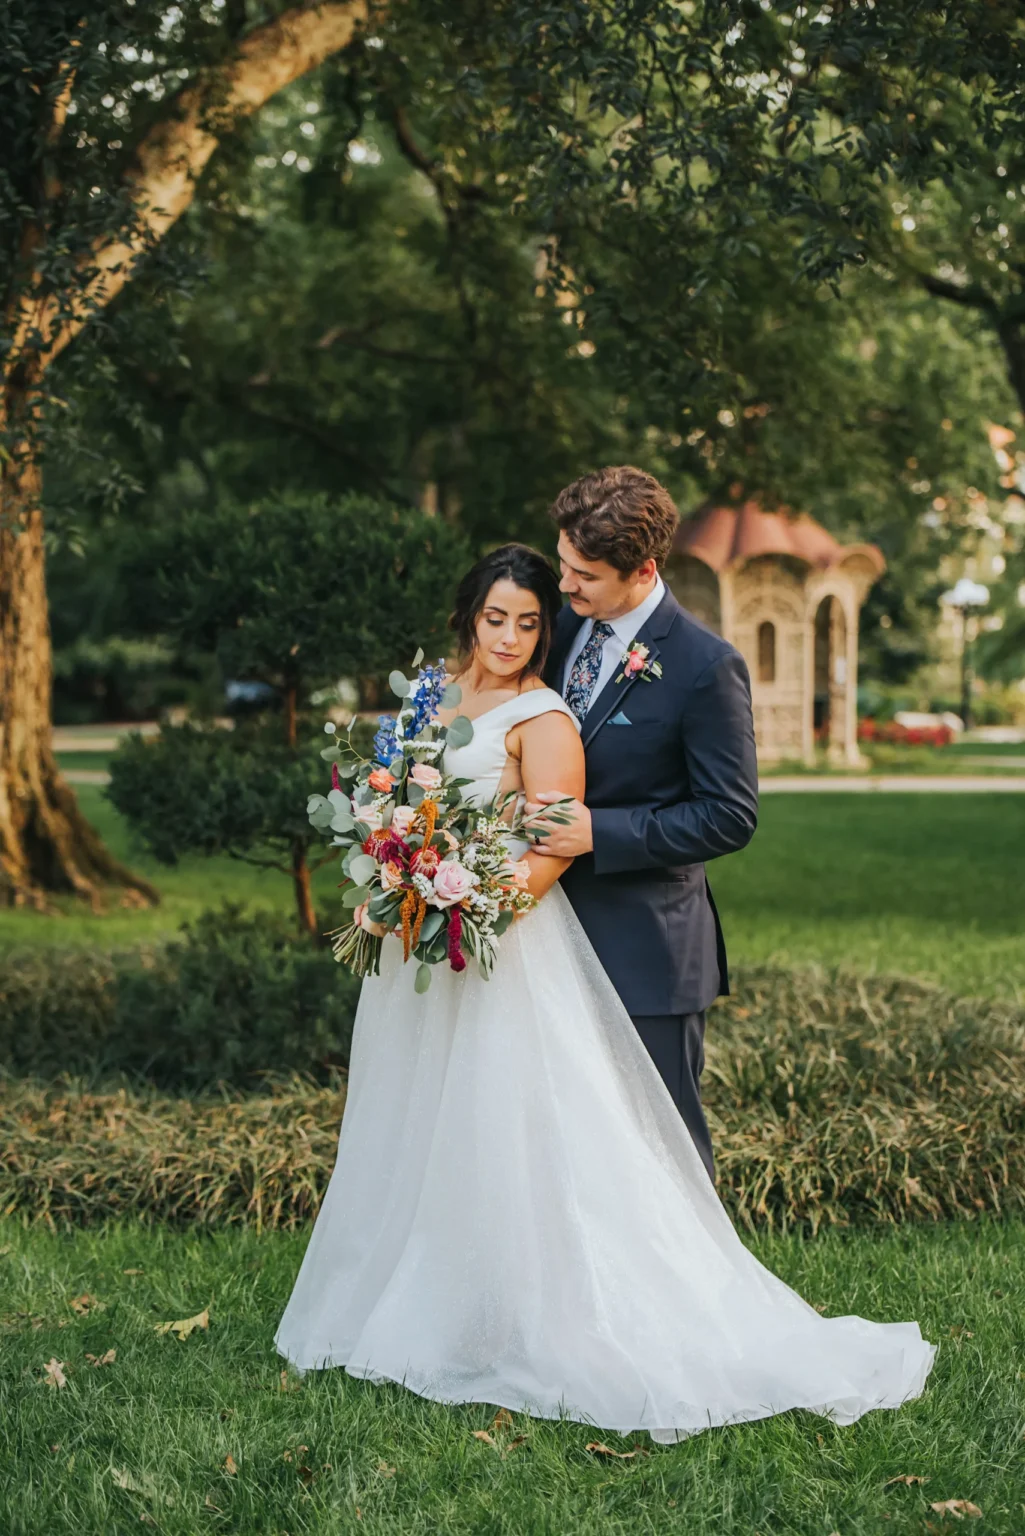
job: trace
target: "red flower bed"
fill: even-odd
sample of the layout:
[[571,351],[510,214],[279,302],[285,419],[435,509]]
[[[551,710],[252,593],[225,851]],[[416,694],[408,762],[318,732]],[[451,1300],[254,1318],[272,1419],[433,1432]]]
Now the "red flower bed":
[[892,721],[880,724],[871,717],[864,717],[858,723],[858,740],[867,742],[876,741],[911,746],[943,747],[950,745],[954,738],[954,733],[950,727],[944,724],[930,727],[907,727]]

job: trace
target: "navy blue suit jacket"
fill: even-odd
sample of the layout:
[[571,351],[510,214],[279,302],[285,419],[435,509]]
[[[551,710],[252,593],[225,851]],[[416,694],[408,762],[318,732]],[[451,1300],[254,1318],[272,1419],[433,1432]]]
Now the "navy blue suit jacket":
[[[737,650],[681,608],[669,591],[637,636],[662,665],[662,679],[625,678],[610,681],[592,701],[581,727],[586,760],[586,801],[592,816],[593,852],[576,858],[561,883],[599,958],[631,1016],[695,1013],[729,990],[725,949],[720,923],[705,876],[705,861],[745,847],[756,828],[758,798],[756,757],[748,670]],[[545,678],[560,693],[566,657],[582,621],[567,605],[560,615]]]

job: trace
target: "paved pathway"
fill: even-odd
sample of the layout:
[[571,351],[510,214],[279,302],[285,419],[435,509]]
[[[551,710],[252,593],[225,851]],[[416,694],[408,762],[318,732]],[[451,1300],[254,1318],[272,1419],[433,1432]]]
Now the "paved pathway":
[[[859,775],[801,775],[765,777],[759,781],[760,794],[785,793],[832,793],[910,792],[961,793],[1010,792],[1025,793],[1025,774],[1012,776],[924,775],[879,776]],[[100,770],[74,769],[63,773],[67,783],[82,785],[104,785],[110,782],[109,773]]]
[[1025,775],[832,775],[782,775],[763,778],[759,784],[760,793],[866,793],[915,792],[948,793],[1025,792]]

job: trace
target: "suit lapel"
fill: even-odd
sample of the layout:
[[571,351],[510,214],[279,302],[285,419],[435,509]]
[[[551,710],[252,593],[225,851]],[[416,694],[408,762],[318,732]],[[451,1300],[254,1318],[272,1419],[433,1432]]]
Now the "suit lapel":
[[[596,733],[638,681],[640,674],[626,676],[620,669],[601,691],[591,705],[583,720],[581,730],[582,744],[586,748]],[[657,659],[661,653],[657,643],[669,630],[680,608],[668,588],[662,601],[651,616],[632,639],[648,645],[649,662]],[[657,681],[649,681],[645,686],[658,686]]]

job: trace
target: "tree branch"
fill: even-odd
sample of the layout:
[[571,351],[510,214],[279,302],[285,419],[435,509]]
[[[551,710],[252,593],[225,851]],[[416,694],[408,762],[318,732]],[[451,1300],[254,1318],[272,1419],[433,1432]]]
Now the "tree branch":
[[914,275],[921,286],[934,296],[940,297],[963,306],[978,309],[995,315],[997,307],[995,301],[984,289],[977,285],[959,285],[926,272],[916,271]]
[[142,140],[124,180],[136,215],[132,229],[98,241],[78,268],[83,283],[70,315],[63,313],[58,295],[30,295],[23,301],[5,368],[7,375],[32,351],[44,368],[70,343],[96,309],[107,306],[125,284],[142,256],[161,239],[192,202],[199,177],[222,138],[239,119],[257,112],[272,96],[348,45],[358,25],[367,19],[370,0],[329,0],[313,6],[299,5],[245,35],[222,64],[176,96],[167,114]]

